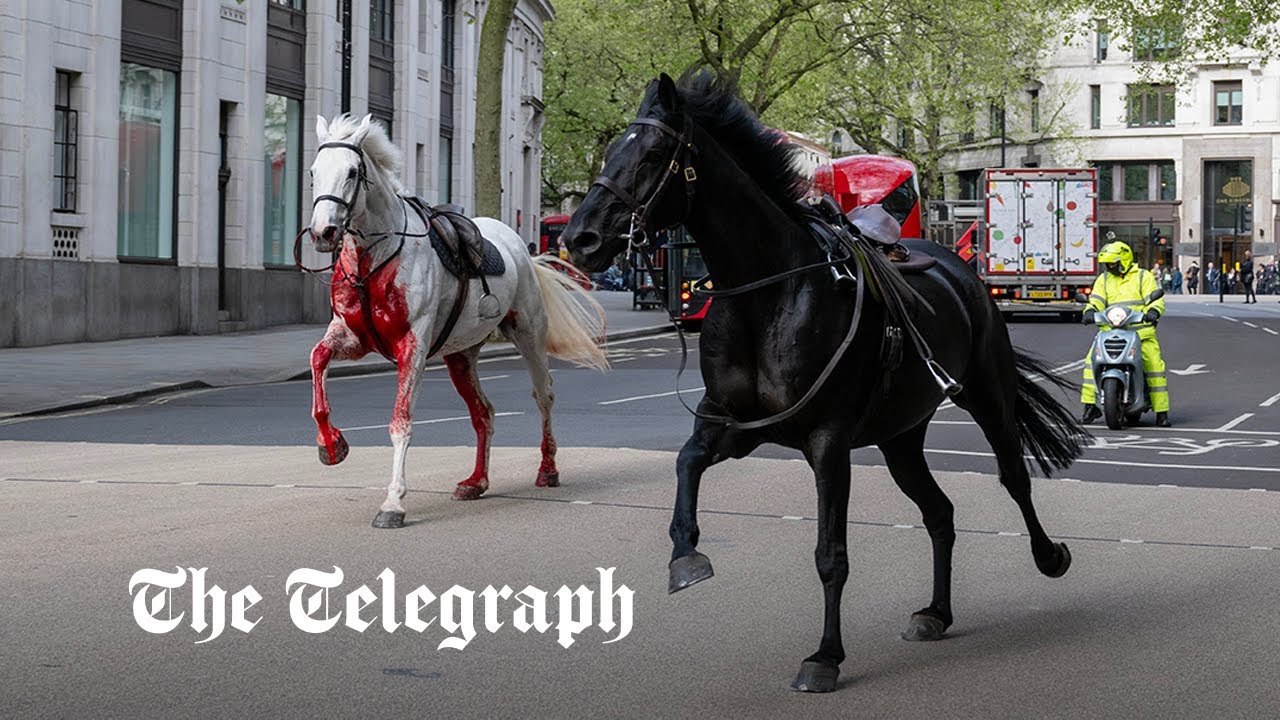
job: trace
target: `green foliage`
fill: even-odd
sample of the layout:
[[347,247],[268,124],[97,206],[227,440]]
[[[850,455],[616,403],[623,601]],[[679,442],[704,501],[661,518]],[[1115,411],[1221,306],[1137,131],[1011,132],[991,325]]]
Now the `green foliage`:
[[[989,106],[1004,110],[1010,142],[1034,142],[1072,134],[1060,118],[1076,87],[1040,88],[1046,57],[1058,45],[1091,36],[1094,18],[1107,18],[1116,38],[1135,38],[1151,47],[1151,73],[1175,74],[1187,70],[1195,59],[1219,59],[1244,53],[1257,60],[1275,58],[1280,47],[1280,2],[1270,0],[944,0],[556,0],[557,18],[547,29],[544,90],[547,118],[544,128],[543,199],[548,205],[585,192],[600,167],[607,144],[621,133],[637,107],[646,83],[663,71],[676,76],[692,66],[705,66],[737,82],[744,98],[772,125],[824,137],[838,127],[869,152],[890,152],[913,160],[920,172],[923,192],[929,195],[943,157],[974,140],[984,141]],[[1033,133],[1028,117],[1031,89],[1039,90],[1039,127]]]

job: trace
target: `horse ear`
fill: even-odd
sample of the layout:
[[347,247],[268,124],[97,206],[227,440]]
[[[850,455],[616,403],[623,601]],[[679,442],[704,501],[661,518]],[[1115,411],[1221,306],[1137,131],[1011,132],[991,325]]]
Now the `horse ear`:
[[366,114],[363,118],[360,125],[352,136],[351,143],[358,145],[362,143],[371,128],[372,114]]
[[326,139],[328,135],[328,124],[324,117],[317,114],[315,130],[319,142],[323,143]]
[[681,112],[680,98],[676,88],[675,83],[669,75],[662,73],[658,80],[658,99],[661,106],[669,112]]

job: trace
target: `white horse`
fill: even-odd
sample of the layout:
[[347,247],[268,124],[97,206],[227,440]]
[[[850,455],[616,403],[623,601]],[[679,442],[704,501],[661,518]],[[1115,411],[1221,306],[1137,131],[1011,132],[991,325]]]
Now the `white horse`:
[[354,360],[376,351],[398,364],[398,389],[389,430],[395,453],[387,497],[372,525],[381,529],[404,525],[405,461],[412,434],[412,413],[424,367],[431,356],[442,355],[456,389],[466,403],[478,439],[474,474],[457,484],[454,499],[476,499],[489,488],[488,465],[494,412],[478,383],[476,361],[480,349],[496,329],[513,342],[527,364],[542,422],[541,464],[535,481],[538,487],[559,485],[550,415],[554,397],[547,353],[582,366],[604,369],[608,364],[599,343],[603,327],[603,310],[579,285],[550,267],[559,260],[529,256],[524,242],[510,227],[492,218],[475,218],[475,225],[496,247],[506,267],[503,275],[486,278],[488,295],[477,277],[469,280],[464,303],[454,308],[463,284],[443,266],[430,241],[427,224],[408,203],[398,178],[403,164],[399,151],[368,114],[360,121],[343,114],[330,123],[317,116],[319,149],[310,171],[315,193],[311,223],[298,237],[309,232],[318,252],[342,251],[333,267],[331,298],[334,317],[310,356],[314,388],[313,416],[317,424],[320,460],[328,466],[344,460],[349,448],[340,431],[330,423],[324,382],[330,360]]

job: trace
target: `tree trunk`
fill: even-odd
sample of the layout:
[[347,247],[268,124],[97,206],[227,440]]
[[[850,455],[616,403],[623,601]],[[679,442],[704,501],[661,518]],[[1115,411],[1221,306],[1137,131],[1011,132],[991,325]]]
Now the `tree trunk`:
[[503,105],[503,81],[506,40],[518,0],[489,0],[481,31],[477,67],[476,127],[474,145],[475,215],[501,219],[503,189],[502,184],[501,162]]

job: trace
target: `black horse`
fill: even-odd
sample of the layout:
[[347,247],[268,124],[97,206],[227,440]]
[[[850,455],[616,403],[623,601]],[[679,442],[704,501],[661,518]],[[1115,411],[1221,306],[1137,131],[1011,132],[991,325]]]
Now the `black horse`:
[[[664,74],[648,88],[636,119],[610,148],[603,171],[562,234],[576,265],[598,271],[642,233],[683,222],[695,238],[718,290],[766,281],[748,292],[715,299],[701,329],[700,359],[705,388],[691,436],[677,456],[678,487],[670,533],[673,543],[669,585],[671,593],[712,576],[710,561],[698,551],[697,498],[701,474],[719,461],[744,457],[765,442],[800,449],[815,473],[818,502],[817,567],[825,592],[825,622],[819,650],[804,661],[792,688],[808,691],[832,691],[844,656],[840,626],[840,602],[848,571],[846,540],[851,448],[878,445],[899,488],[920,507],[933,547],[933,595],[929,606],[913,614],[904,639],[939,640],[952,622],[950,582],[954,530],[953,507],[930,473],[923,451],[927,425],[945,396],[918,351],[905,342],[897,368],[886,373],[882,342],[890,319],[881,295],[869,296],[854,330],[856,303],[822,264],[829,257],[806,228],[805,183],[793,162],[795,150],[778,132],[763,126],[731,87],[705,72],[689,73],[678,84]],[[1031,452],[1044,472],[1067,467],[1081,452],[1083,430],[1040,382],[1056,382],[1054,376],[1012,347],[1005,324],[976,274],[955,254],[928,241],[904,241],[913,257],[935,257],[933,268],[905,278],[923,300],[913,319],[940,362],[964,387],[953,399],[975,419],[998,458],[999,478],[1024,515],[1036,568],[1050,578],[1065,574],[1071,559],[1065,544],[1052,542],[1036,517],[1024,452]],[[848,347],[818,393],[810,393],[843,345]],[[815,269],[778,276],[810,265]]]

